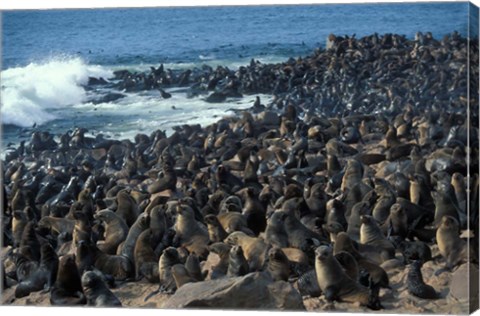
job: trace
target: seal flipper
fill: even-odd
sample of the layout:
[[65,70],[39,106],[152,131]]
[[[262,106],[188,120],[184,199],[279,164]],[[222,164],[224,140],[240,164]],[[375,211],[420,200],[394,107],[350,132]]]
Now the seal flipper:
[[325,289],[324,294],[327,301],[331,302],[337,299],[338,289],[336,286],[332,285],[330,285]]

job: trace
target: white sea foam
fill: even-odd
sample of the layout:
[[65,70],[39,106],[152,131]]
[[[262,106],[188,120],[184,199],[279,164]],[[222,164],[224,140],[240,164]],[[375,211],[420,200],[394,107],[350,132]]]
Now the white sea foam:
[[3,124],[10,124],[25,127],[35,124],[43,124],[57,117],[50,110],[65,108],[86,101],[86,93],[82,86],[87,83],[89,76],[107,78],[112,76],[112,72],[103,67],[95,65],[87,65],[81,58],[68,58],[60,57],[40,63],[32,63],[24,67],[11,68],[1,72],[2,89],[1,112]]

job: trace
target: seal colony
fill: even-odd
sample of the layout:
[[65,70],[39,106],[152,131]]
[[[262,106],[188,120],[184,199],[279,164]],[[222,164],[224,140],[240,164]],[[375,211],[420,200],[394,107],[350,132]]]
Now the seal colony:
[[[422,274],[422,266],[432,263],[442,268],[427,272],[434,278],[443,278],[447,287],[459,266],[467,263],[478,269],[478,42],[465,39],[455,32],[438,41],[429,34],[417,33],[414,40],[392,34],[351,37],[329,36],[326,49],[317,49],[312,55],[278,64],[265,64],[255,61],[234,71],[224,67],[195,69],[176,74],[162,66],[147,73],[116,72],[115,86],[124,91],[159,89],[165,99],[165,87],[185,85],[193,98],[206,93],[207,102],[220,102],[243,94],[272,93],[273,102],[264,106],[258,97],[250,110],[240,111],[209,126],[185,125],[176,127],[170,137],[160,130],[137,135],[133,141],[89,137],[82,127],[58,136],[43,130],[33,130],[30,141],[8,149],[2,162],[3,192],[2,225],[3,242],[2,291],[14,290],[6,305],[38,291],[54,305],[125,306],[114,290],[133,282],[149,283],[159,288],[141,297],[145,303],[168,298],[181,288],[197,282],[212,282],[260,273],[262,282],[285,286],[301,300],[316,299],[316,310],[331,310],[346,303],[354,311],[392,309],[392,298],[401,293],[423,300],[446,299],[451,293],[433,288]],[[89,88],[112,83],[102,79],[91,78]],[[408,272],[408,277],[392,282],[399,272]],[[227,299],[218,308],[232,308]],[[205,307],[200,300],[193,307]]]

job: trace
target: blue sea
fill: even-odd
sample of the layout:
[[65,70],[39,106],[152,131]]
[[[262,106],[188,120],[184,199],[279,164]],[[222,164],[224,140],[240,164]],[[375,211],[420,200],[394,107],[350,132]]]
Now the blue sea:
[[[114,70],[146,71],[163,63],[166,69],[183,69],[200,67],[204,64],[212,66],[223,65],[233,69],[249,63],[252,58],[263,63],[274,63],[308,55],[317,47],[324,47],[329,33],[360,37],[374,33],[398,33],[413,39],[416,32],[431,32],[437,39],[456,30],[465,37],[469,34],[468,16],[477,21],[474,37],[478,35],[478,11],[466,3],[431,3],[364,4],[331,4],[266,6],[184,7],[62,10],[2,11],[2,29],[1,114],[4,141],[14,143],[28,136],[27,131],[34,125],[58,134],[78,126],[86,127],[92,135],[101,133],[113,137],[131,137],[139,132],[149,133],[157,129],[170,131],[173,126],[188,123],[209,124],[221,117],[232,113],[229,109],[249,108],[257,95],[247,96],[221,104],[207,104],[203,97],[187,98],[185,91],[177,88],[166,89],[173,95],[171,99],[161,99],[158,91],[127,93],[127,97],[114,102],[94,104],[90,101],[94,92],[83,88],[89,77],[112,78]],[[262,101],[267,104],[271,96],[261,95]]]

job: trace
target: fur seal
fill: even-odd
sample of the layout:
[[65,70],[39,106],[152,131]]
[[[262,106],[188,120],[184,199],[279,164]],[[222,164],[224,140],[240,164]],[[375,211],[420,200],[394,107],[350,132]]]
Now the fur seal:
[[298,290],[302,296],[319,297],[322,293],[318,283],[315,269],[312,269],[302,274],[298,279],[296,283],[296,286]]
[[144,276],[149,282],[154,283],[159,283],[158,266],[158,258],[154,251],[152,242],[153,234],[150,229],[146,229],[139,235],[136,241],[134,251],[134,259],[136,275],[136,280],[140,280]]
[[288,258],[285,254],[280,248],[276,247],[272,247],[268,252],[268,257],[267,270],[275,281],[280,281],[278,280],[287,281],[290,275],[290,262]]
[[383,261],[395,258],[395,249],[392,243],[386,239],[382,232],[380,228],[376,223],[372,216],[366,215],[362,215],[361,218],[362,224],[360,228],[360,243],[366,245],[370,245],[375,247],[379,253]]
[[105,307],[121,307],[122,305],[121,301],[112,293],[103,280],[98,274],[92,271],[86,271],[81,278],[81,282],[82,288],[86,298],[88,306]]
[[15,289],[15,297],[20,298],[28,295],[32,292],[40,291],[45,288],[49,290],[52,287],[56,280],[58,270],[58,266],[59,262],[58,257],[53,248],[50,244],[46,243],[41,246],[41,260],[38,269],[32,272],[27,279],[19,283]]
[[441,297],[439,295],[431,285],[425,284],[421,271],[421,268],[423,264],[421,260],[415,260],[410,264],[407,277],[408,292],[413,295],[425,299],[437,299]]
[[188,283],[196,282],[197,280],[191,276],[186,268],[183,264],[176,264],[171,267],[171,273],[175,282],[176,289],[178,289],[185,284]]
[[206,258],[208,254],[208,245],[209,237],[207,229],[203,225],[196,221],[193,209],[189,205],[181,203],[176,206],[176,210],[177,216],[174,227],[176,233],[176,237],[180,245],[185,248],[191,253],[196,253],[199,257]]
[[147,187],[147,193],[153,194],[167,190],[175,191],[176,189],[177,177],[173,166],[171,161],[167,161],[162,164],[162,172],[158,176],[156,180]]
[[265,232],[265,241],[273,246],[278,246],[276,247],[284,248],[289,246],[288,237],[284,224],[284,222],[287,217],[287,213],[280,211],[276,211],[268,218],[267,222],[267,226]]
[[242,232],[237,231],[232,233],[225,239],[225,243],[232,246],[239,245],[243,249],[244,255],[247,260],[249,264],[250,271],[258,271],[262,269],[266,261],[267,252],[269,247],[262,239],[254,237],[249,236]]
[[160,286],[159,291],[170,293],[174,292],[176,289],[175,281],[172,274],[171,269],[174,265],[180,263],[179,255],[177,249],[171,247],[167,247],[163,252],[159,260],[159,272]]
[[125,189],[118,192],[116,196],[117,209],[116,209],[115,213],[122,218],[129,228],[134,224],[134,223],[139,215],[139,209],[137,203],[133,197]]
[[105,224],[105,240],[101,241],[97,243],[99,249],[103,252],[107,254],[116,254],[118,246],[125,240],[128,234],[129,229],[127,225],[123,219],[111,210],[106,209],[96,213],[94,216],[95,219],[103,221]]
[[442,255],[446,262],[445,268],[449,270],[468,259],[470,250],[467,243],[460,238],[460,229],[458,221],[454,217],[448,216],[443,216],[436,233],[436,239],[440,254]]
[[56,281],[50,293],[50,303],[53,305],[69,306],[74,305],[83,305],[87,302],[82,288],[81,279],[75,263],[75,255],[69,254],[60,258]]
[[184,265],[187,270],[188,274],[197,281],[202,281],[205,279],[206,273],[202,273],[201,268],[200,262],[197,255],[193,253],[190,253],[187,258]]
[[134,224],[130,228],[126,238],[122,245],[119,249],[119,254],[123,255],[130,259],[134,263],[134,253],[136,242],[141,233],[147,229],[151,226],[150,217],[147,213],[141,213],[138,217]]
[[355,259],[357,263],[360,270],[365,270],[369,273],[369,278],[373,286],[378,286],[386,288],[389,288],[389,279],[387,274],[384,269],[377,264],[361,254],[353,244],[353,242],[350,238],[346,232],[340,232],[337,236],[336,241],[334,245],[334,252],[335,254],[339,253],[343,251],[349,252]]
[[214,214],[207,214],[204,219],[207,225],[208,232],[209,238],[211,243],[220,242],[224,240],[228,235],[218,219]]
[[248,187],[246,191],[246,196],[243,211],[242,209],[242,214],[246,217],[247,225],[253,232],[258,237],[259,233],[265,231],[266,225],[266,211],[256,195],[253,188]]
[[330,247],[326,246],[320,246],[315,251],[315,269],[318,283],[321,290],[324,294],[326,299],[329,301],[337,300],[352,303],[359,303],[374,310],[378,310],[382,308],[378,299],[378,297],[373,296],[368,289],[350,278],[344,271],[340,263],[336,260]]
[[238,245],[233,245],[229,252],[228,268],[227,271],[227,276],[232,277],[241,276],[246,275],[249,271],[249,265],[243,253],[242,247]]

